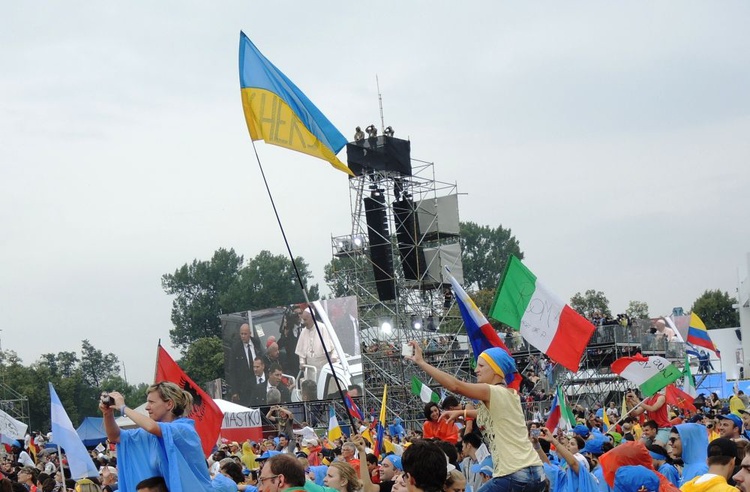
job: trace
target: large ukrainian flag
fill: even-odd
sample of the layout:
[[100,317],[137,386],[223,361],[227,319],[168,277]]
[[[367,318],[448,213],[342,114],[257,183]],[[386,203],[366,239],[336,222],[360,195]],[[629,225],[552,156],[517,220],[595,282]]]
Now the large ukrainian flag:
[[345,138],[304,94],[287,77],[262,55],[245,34],[240,32],[239,69],[243,109],[251,138],[305,153],[327,161],[336,168],[350,175],[354,174],[335,156],[347,142]]

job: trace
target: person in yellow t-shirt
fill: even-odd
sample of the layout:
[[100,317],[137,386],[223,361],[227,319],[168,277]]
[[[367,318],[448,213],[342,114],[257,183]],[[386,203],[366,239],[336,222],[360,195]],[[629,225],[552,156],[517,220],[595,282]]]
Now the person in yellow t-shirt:
[[517,371],[515,362],[511,355],[501,348],[495,347],[483,351],[477,359],[476,374],[478,383],[470,383],[457,378],[432,366],[423,359],[421,346],[415,341],[410,341],[414,355],[405,356],[450,392],[462,395],[481,402],[476,410],[464,410],[446,411],[441,415],[441,419],[454,420],[462,415],[465,419],[474,418],[488,440],[491,455],[504,458],[493,460],[493,478],[481,488],[485,492],[497,492],[510,490],[511,486],[530,491],[542,491],[545,485],[545,478],[541,459],[534,449],[530,441],[519,394],[516,390],[506,387],[512,382]]

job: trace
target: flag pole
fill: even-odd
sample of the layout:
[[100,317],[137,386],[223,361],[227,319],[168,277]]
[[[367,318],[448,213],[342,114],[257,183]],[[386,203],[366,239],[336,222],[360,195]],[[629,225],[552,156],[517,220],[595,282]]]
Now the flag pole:
[[645,399],[646,398],[644,398],[624,415],[618,421],[613,424],[613,427],[615,427],[621,423],[623,421],[630,416],[630,412],[631,412],[642,405],[644,403]]
[[[311,315],[317,334],[325,353],[327,361],[337,387],[340,398],[343,404],[350,423],[352,432],[356,431],[356,425],[353,418],[349,412],[341,385],[336,373],[333,363],[325,343],[324,339],[308,296],[307,290],[303,281],[297,265],[288,240],[270,189],[254,140],[251,138],[252,145],[256,159],[263,181],[266,190],[285,245],[295,273],[296,278],[303,295],[307,308]],[[343,357],[344,353],[339,355]]]
[[154,380],[153,378],[154,383],[157,383],[158,367],[159,356],[161,345],[161,340],[159,337],[157,345],[157,352],[155,360],[154,375]]

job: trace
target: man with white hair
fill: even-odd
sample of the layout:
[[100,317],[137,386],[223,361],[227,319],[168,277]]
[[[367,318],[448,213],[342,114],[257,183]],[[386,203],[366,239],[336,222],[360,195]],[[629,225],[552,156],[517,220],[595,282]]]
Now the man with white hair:
[[357,449],[355,444],[352,442],[347,442],[342,445],[341,457],[343,461],[352,465],[359,475],[360,471],[360,460],[355,457]]
[[100,470],[100,474],[102,486],[102,491],[110,492],[114,492],[118,490],[118,479],[117,468],[110,466],[103,466]]
[[660,319],[655,322],[654,326],[656,330],[657,338],[662,337],[668,342],[677,341],[677,336],[672,328],[666,326],[666,322],[662,319]]

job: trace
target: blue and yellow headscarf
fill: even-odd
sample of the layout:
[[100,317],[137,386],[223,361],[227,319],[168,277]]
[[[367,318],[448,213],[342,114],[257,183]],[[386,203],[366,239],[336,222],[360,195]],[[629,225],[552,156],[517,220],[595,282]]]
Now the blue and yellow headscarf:
[[497,374],[504,378],[505,382],[509,385],[513,382],[515,376],[514,375],[517,371],[516,365],[513,357],[500,347],[493,347],[482,352],[480,356],[493,370]]

